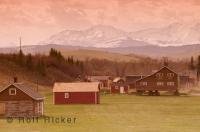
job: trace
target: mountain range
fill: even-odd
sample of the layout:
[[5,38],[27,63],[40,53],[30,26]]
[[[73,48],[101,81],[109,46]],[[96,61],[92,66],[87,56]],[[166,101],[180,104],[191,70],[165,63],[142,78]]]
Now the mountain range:
[[52,36],[48,39],[42,42],[40,42],[41,44],[45,43],[46,44],[51,44],[68,45],[72,46],[91,47],[103,48],[110,47],[124,47],[141,46],[148,45],[150,44],[143,41],[135,40],[130,37],[129,33],[119,29],[117,29],[111,26],[100,25],[96,25],[88,29],[80,31],[70,30],[65,30],[59,33]]
[[[59,50],[66,56],[74,56],[78,58],[84,59],[89,58],[98,58],[114,60],[119,60],[123,61],[123,59],[127,61],[134,60],[138,60],[139,57],[146,56],[156,58],[160,58],[166,56],[174,59],[181,58],[188,58],[192,56],[196,56],[200,54],[200,24],[196,23],[191,25],[176,23],[174,23],[162,28],[157,28],[147,29],[135,32],[126,32],[122,30],[115,28],[111,26],[99,25],[94,26],[88,29],[79,31],[73,30],[65,30],[56,34],[41,42],[37,45],[25,46],[22,47],[24,53],[41,54],[48,54],[49,50],[52,48]],[[13,47],[9,48],[0,48],[0,53],[14,53],[19,51],[19,47]]]
[[200,44],[200,23],[188,24],[173,23],[165,27],[159,28],[154,28],[142,30],[134,32],[127,32],[120,29],[115,28],[111,26],[99,25],[94,26],[88,29],[79,31],[73,30],[65,30],[52,36],[48,39],[41,42],[39,43],[51,44],[68,45],[72,46],[91,47],[105,48],[124,47],[128,47],[143,46],[150,45],[169,46]]

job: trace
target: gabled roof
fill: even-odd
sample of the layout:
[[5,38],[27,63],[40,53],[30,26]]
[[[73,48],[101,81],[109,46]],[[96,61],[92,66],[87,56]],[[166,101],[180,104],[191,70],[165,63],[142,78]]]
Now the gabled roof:
[[29,86],[25,84],[21,83],[14,83],[9,85],[8,86],[1,90],[0,89],[0,93],[5,90],[11,86],[13,86],[17,88],[29,96],[35,100],[42,100],[45,98],[43,96],[33,90],[34,89]]
[[98,92],[99,90],[99,83],[97,82],[80,82],[76,83],[55,83],[54,85],[53,92]]
[[89,79],[93,82],[103,80],[107,80],[111,77],[109,76],[89,76],[88,79]]
[[178,74],[166,66],[163,67],[161,69],[154,73],[143,78],[136,80],[136,82],[147,78],[153,75],[155,75],[155,74],[160,72],[161,70],[166,69],[176,74]]
[[125,81],[124,80],[124,79],[120,77],[115,77],[117,78],[114,78],[113,82],[116,83],[121,80]]

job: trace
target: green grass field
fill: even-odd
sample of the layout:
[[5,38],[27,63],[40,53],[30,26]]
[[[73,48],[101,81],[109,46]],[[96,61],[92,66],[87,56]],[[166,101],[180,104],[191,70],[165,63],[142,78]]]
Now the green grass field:
[[52,104],[52,94],[46,94],[45,109],[45,115],[55,117],[67,117],[76,118],[75,123],[44,123],[44,119],[40,119],[38,123],[19,123],[17,118],[13,123],[8,123],[6,119],[0,119],[0,132],[65,132],[130,132],[170,132],[174,131],[179,132],[196,132],[200,130],[200,97],[189,97],[161,96],[157,97],[128,95],[101,95],[101,105],[62,105],[56,106]]

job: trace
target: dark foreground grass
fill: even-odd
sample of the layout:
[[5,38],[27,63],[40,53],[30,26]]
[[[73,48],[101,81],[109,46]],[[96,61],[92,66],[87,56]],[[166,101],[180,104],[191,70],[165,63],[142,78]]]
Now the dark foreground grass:
[[66,123],[51,121],[45,123],[44,118],[40,119],[36,122],[31,121],[31,123],[25,122],[27,121],[19,123],[18,119],[14,119],[12,123],[8,123],[6,119],[0,119],[0,132],[173,132],[171,131],[180,132],[196,132],[200,130],[200,97],[186,97],[164,96],[155,97],[145,96],[123,95],[105,95],[101,96],[101,105],[52,105],[52,96],[49,94],[47,94],[45,104],[45,115],[50,117],[59,118],[63,117],[68,118],[68,122],[70,122],[69,118],[72,118],[71,123]]

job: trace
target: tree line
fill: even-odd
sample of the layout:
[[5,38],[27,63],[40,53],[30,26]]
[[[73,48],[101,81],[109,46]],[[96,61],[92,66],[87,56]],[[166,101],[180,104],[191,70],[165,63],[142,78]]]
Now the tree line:
[[[177,72],[183,72],[193,69],[198,69],[198,75],[200,75],[200,56],[198,64],[194,59],[191,58],[191,63],[187,60],[168,60],[167,58],[161,59],[154,59],[147,57],[141,57],[141,59],[136,61],[125,62],[112,61],[104,59],[94,59],[96,58],[91,59],[79,60],[72,56],[64,57],[61,52],[57,50],[52,48],[50,50],[48,55],[44,55],[36,54],[35,55],[29,54],[24,54],[22,50],[17,53],[4,54],[0,54],[0,61],[6,64],[11,65],[15,65],[27,71],[41,76],[48,81],[52,82],[59,81],[75,81],[78,77],[82,77],[78,79],[84,79],[84,77],[92,75],[101,75],[118,76],[122,77],[128,75],[147,75],[152,74],[152,72],[159,69],[163,66],[168,66]],[[19,70],[14,68],[12,69]]]
[[20,52],[18,53],[0,54],[0,58],[1,62],[4,61],[4,63],[8,63],[8,64],[12,63],[12,65],[16,65],[23,69],[33,72],[41,76],[45,76],[48,74],[48,70],[51,69],[56,69],[63,73],[68,74],[69,74],[70,77],[74,78],[78,75],[76,74],[82,74],[83,70],[83,61],[77,60],[72,57],[74,56],[70,56],[66,58],[62,55],[60,51],[56,51],[58,50],[52,48],[49,53],[49,55],[42,55],[38,54],[34,55],[30,54],[24,54],[22,50],[18,51]]
[[197,80],[198,82],[200,79],[200,55],[199,55],[196,60],[195,60],[193,56],[191,58],[189,66],[189,69],[196,72]]

